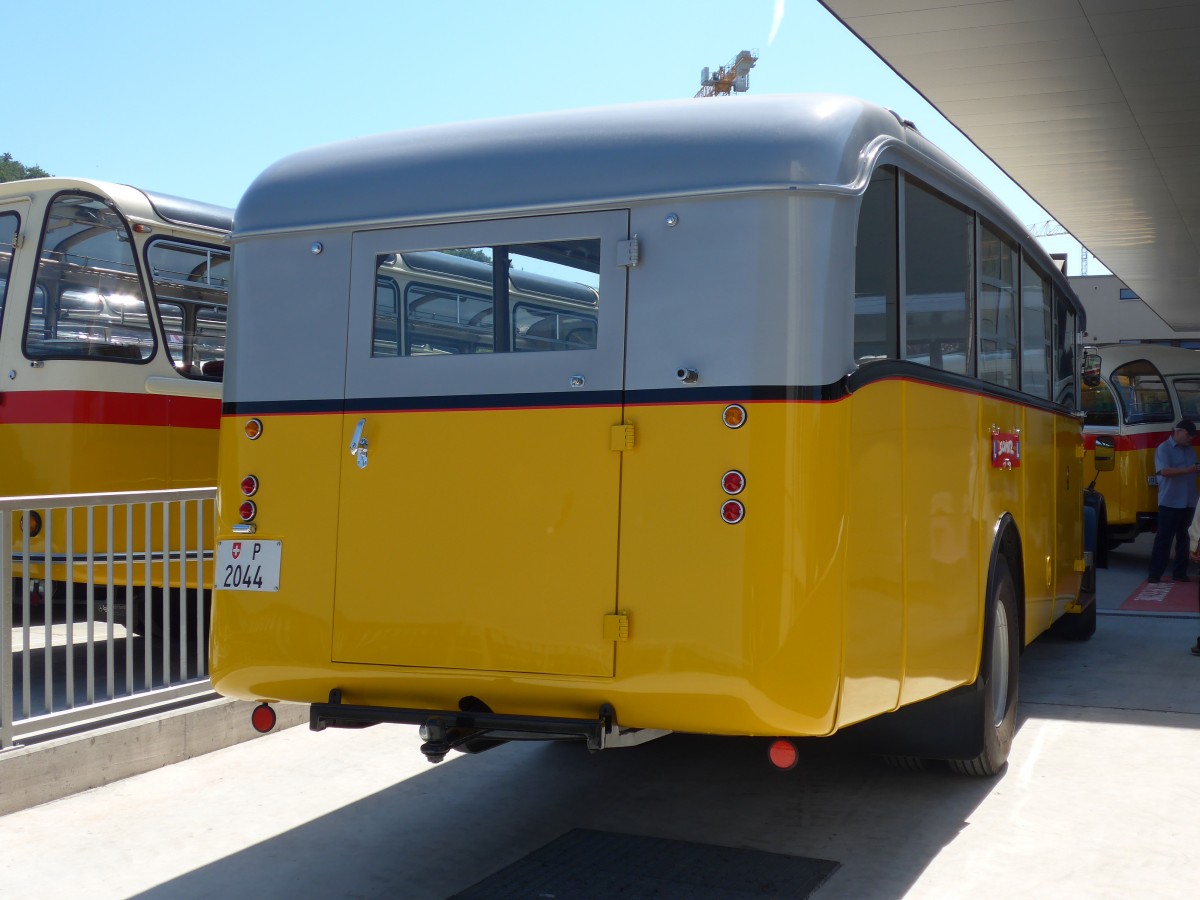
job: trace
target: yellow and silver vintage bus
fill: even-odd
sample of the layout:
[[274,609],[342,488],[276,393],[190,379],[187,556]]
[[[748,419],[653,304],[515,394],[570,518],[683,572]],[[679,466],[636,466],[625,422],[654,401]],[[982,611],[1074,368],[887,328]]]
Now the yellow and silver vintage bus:
[[[1194,350],[1158,344],[1129,343],[1087,348],[1092,371],[1085,373],[1082,388],[1082,407],[1085,414],[1085,443],[1088,451],[1084,476],[1093,477],[1096,491],[1104,498],[1099,526],[1101,543],[1110,547],[1136,538],[1141,533],[1154,530],[1157,524],[1157,479],[1155,471],[1155,450],[1171,436],[1174,423],[1185,417],[1200,422],[1200,353]],[[1113,469],[1095,468],[1094,457],[1097,440],[1116,451]]]
[[[230,262],[231,210],[116,184],[84,179],[42,178],[0,184],[0,459],[0,496],[72,494],[209,486],[215,483]],[[21,529],[29,524],[31,560],[46,559],[41,517],[34,512],[15,529],[17,550],[25,553]],[[53,580],[37,564],[27,572],[31,580],[77,581],[56,563]],[[51,531],[54,555],[61,559],[68,549],[66,527],[60,522]],[[100,557],[126,548],[99,535],[93,547]],[[81,521],[71,542],[71,553],[82,554],[85,528]]]
[[269,728],[273,701],[308,702],[314,729],[393,722],[420,724],[429,760],[515,738],[576,738],[594,749],[638,742],[672,731],[768,736],[777,766],[795,758],[790,738],[847,732],[890,754],[947,759],[963,772],[994,773],[1004,764],[1014,731],[1020,649],[1053,625],[1090,636],[1096,611],[1087,592],[1077,338],[1084,315],[1062,274],[991,194],[892,112],[847,97],[748,97],[736,103],[669,102],[420,129],[311,150],[268,168],[247,191],[235,214],[234,299],[222,425],[211,671],[218,692],[261,702],[255,724]]

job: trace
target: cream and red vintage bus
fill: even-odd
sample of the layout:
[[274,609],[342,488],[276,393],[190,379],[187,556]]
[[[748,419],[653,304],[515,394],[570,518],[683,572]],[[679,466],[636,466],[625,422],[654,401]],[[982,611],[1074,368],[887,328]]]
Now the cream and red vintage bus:
[[[210,486],[215,483],[230,260],[231,210],[112,183],[72,178],[42,178],[0,184],[0,459],[0,496],[16,497]],[[35,563],[28,570],[30,581],[52,580],[64,584],[82,576],[66,572],[68,550],[81,565],[87,523],[77,521],[68,542],[66,522],[47,523],[33,510],[17,524],[14,549]],[[109,545],[103,523],[93,527],[93,554],[103,563],[110,553],[128,550],[119,536]],[[40,565],[47,560],[44,529],[49,532],[56,566],[51,580]],[[162,530],[157,528],[151,553],[161,553]],[[29,526],[29,548],[21,532]],[[113,529],[124,536],[123,523]]]
[[[1086,349],[1092,369],[1084,374],[1081,405],[1085,414],[1084,434],[1088,453],[1085,465],[1085,476],[1094,478],[1095,489],[1104,499],[1101,523],[1101,540],[1111,547],[1134,539],[1141,533],[1154,530],[1157,524],[1157,479],[1155,469],[1155,451],[1160,444],[1171,436],[1174,423],[1185,417],[1200,422],[1200,354],[1195,350],[1159,344],[1124,343]],[[1115,464],[1111,470],[1095,469],[1094,454],[1097,440],[1115,450]]]
[[[235,212],[234,294],[222,426],[211,674],[218,692],[260,702],[255,725],[270,728],[273,701],[310,703],[313,728],[396,722],[420,724],[429,760],[515,738],[576,738],[594,749],[638,742],[672,731],[768,736],[777,766],[796,759],[790,738],[848,732],[891,754],[947,759],[962,772],[992,774],[1004,764],[1014,732],[1020,650],[1053,624],[1084,637],[1096,627],[1086,576],[1078,349],[1083,312],[1060,271],[989,192],[894,113],[851,98],[809,95],[658,103],[419,129],[315,149],[284,160],[257,178]],[[474,276],[448,271],[470,258]]]

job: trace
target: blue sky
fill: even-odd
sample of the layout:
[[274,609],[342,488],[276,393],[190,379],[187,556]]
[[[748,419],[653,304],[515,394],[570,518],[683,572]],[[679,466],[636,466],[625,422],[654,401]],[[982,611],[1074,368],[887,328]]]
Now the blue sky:
[[[722,66],[743,49],[758,50],[760,59],[749,80],[752,94],[832,92],[856,95],[895,109],[987,184],[1029,225],[1051,218],[814,0],[607,0],[589,3],[572,0],[461,0],[451,3],[374,0],[242,0],[184,4],[119,4],[82,0],[59,0],[42,13],[8,26],[4,54],[8,84],[0,120],[0,151],[57,175],[100,178],[233,207],[260,171],[287,154],[319,144],[440,122],[692,96],[698,89],[701,68]],[[1065,236],[1042,241],[1051,252],[1068,252],[1070,274],[1079,273],[1078,243]],[[1104,271],[1094,260],[1088,274]]]

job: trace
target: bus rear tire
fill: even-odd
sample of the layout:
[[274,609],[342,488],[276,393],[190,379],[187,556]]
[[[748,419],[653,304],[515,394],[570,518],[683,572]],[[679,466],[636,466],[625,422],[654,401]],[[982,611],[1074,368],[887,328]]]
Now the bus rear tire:
[[976,776],[994,776],[1002,770],[1007,760],[1015,731],[1019,675],[1020,638],[1015,585],[1006,558],[997,556],[990,584],[980,672],[974,687],[978,696],[971,715],[975,720],[973,726],[981,730],[983,740],[981,753],[973,759],[949,759],[950,768],[960,774]]

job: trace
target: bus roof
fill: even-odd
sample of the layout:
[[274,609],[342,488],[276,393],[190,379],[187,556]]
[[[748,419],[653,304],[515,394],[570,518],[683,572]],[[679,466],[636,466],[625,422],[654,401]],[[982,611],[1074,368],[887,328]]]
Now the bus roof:
[[969,174],[882,107],[844,96],[808,94],[707,101],[692,99],[586,109],[424,127],[321,146],[289,156],[263,172],[244,194],[235,215],[235,235],[387,221],[456,218],[522,210],[604,205],[640,199],[732,191],[820,187],[862,191],[871,160],[863,150],[881,138],[914,145],[960,177],[974,183]]
[[233,226],[233,210],[216,205],[148,191],[132,186],[95,179],[51,176],[0,183],[0,198],[20,196],[46,192],[81,191],[96,194],[118,205],[125,214],[157,218],[175,224],[209,229],[227,234]]
[[1122,343],[1088,348],[1093,352],[1098,353],[1101,358],[1101,374],[1106,377],[1115,369],[1130,362],[1143,359],[1148,360],[1165,376],[1184,374],[1200,375],[1200,351],[1163,344],[1145,343]]
[[1083,311],[1061,272],[1020,221],[976,178],[892,111],[860,99],[832,94],[795,94],[712,100],[687,99],[556,112],[416,128],[316,147],[282,159],[258,176],[243,196],[235,213],[233,241],[259,234],[458,220],[525,213],[602,208],[645,200],[753,191],[813,190],[861,194],[880,155],[894,151],[924,176],[1004,227],[1036,255],[1081,316]]

